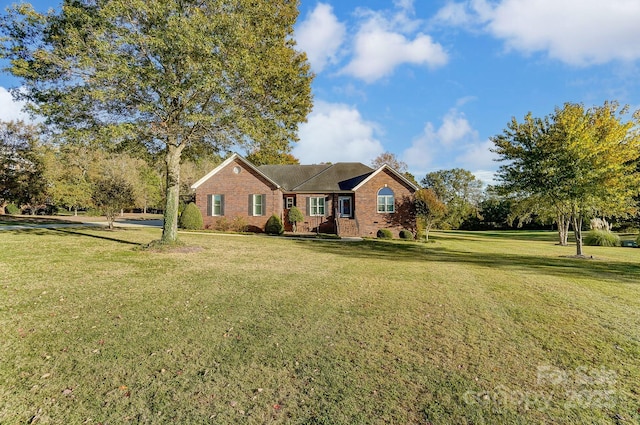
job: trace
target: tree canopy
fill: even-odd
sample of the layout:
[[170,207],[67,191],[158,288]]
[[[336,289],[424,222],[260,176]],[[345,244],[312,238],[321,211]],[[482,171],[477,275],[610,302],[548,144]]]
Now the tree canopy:
[[382,153],[372,160],[371,165],[374,168],[378,168],[385,164],[392,168],[400,173],[405,173],[408,171],[408,167],[406,163],[401,160],[394,154],[389,152]]
[[311,107],[310,84],[312,77],[305,54],[296,50],[292,34],[298,13],[296,0],[63,0],[61,10],[37,13],[27,2],[13,6],[3,20],[0,29],[5,39],[2,54],[11,60],[8,70],[21,79],[22,89],[14,94],[27,102],[31,111],[46,118],[45,122],[65,140],[120,145],[141,144],[164,155],[166,167],[166,198],[163,242],[176,240],[181,156],[183,152],[209,146],[220,152],[241,146],[249,150],[288,151],[290,143],[296,140],[298,124],[304,121]]
[[424,237],[428,241],[430,231],[433,226],[438,224],[445,216],[447,212],[447,207],[438,197],[432,189],[420,189],[415,193],[416,215],[418,233],[417,237],[419,238]]
[[582,237],[581,230],[584,219],[598,214],[605,215],[633,213],[635,204],[633,198],[639,191],[640,178],[634,167],[640,154],[640,112],[636,112],[629,120],[625,121],[628,111],[615,102],[605,102],[604,105],[586,109],[583,105],[568,103],[561,108],[556,108],[554,114],[541,119],[528,114],[520,124],[514,117],[502,134],[492,137],[496,152],[505,163],[497,172],[499,190],[513,195],[519,199],[535,199],[538,206],[553,208],[558,218],[560,228],[571,219],[576,235],[577,255],[582,255]]
[[454,228],[458,228],[465,219],[477,212],[478,205],[482,198],[483,191],[482,186],[482,182],[475,177],[470,171],[459,168],[437,171],[428,173],[422,181],[423,187],[430,189],[434,192],[438,199],[445,204],[447,208],[447,212],[446,216],[443,220],[443,224],[447,227]]
[[20,121],[0,122],[0,213],[4,213],[4,208],[8,203],[13,202],[26,207],[33,213],[40,207],[44,205],[46,200],[46,182],[43,176],[45,168],[46,149],[42,146],[40,139],[41,130],[38,125],[30,124]]

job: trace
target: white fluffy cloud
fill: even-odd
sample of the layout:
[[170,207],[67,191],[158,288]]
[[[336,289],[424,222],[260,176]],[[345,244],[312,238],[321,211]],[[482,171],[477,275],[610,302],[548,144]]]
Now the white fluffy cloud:
[[0,86],[0,120],[6,121],[15,120],[29,120],[29,115],[23,112],[22,111],[23,103],[14,101],[13,97],[5,88]]
[[339,22],[333,11],[332,6],[324,3],[318,3],[314,10],[310,13],[305,18],[296,29],[295,36],[299,48],[307,53],[310,62],[315,72],[320,72],[329,64],[336,63],[339,50],[344,41],[346,33],[346,28],[344,24]]
[[377,124],[365,121],[357,109],[344,104],[338,104],[316,101],[313,112],[308,116],[308,122],[301,125],[299,132],[300,140],[293,149],[293,154],[304,164],[331,162],[350,161],[368,163],[385,150],[375,136]]
[[[413,0],[394,0],[395,10],[374,11],[366,8],[357,8],[354,14],[353,29],[348,31],[346,24],[340,21],[329,4],[319,2],[315,7],[296,28],[295,37],[300,49],[306,52],[314,72],[320,73],[332,64],[341,67],[339,73],[352,76],[370,83],[389,75],[401,64],[410,64],[435,68],[445,65],[448,61],[448,56],[443,47],[426,34],[419,31],[424,22],[414,18]],[[339,64],[346,59],[347,64]]]
[[640,58],[640,45],[637,41],[640,37],[640,2],[633,0],[505,0],[495,3],[490,3],[485,0],[471,0],[465,2],[449,3],[440,10],[436,16],[436,21],[459,26],[480,25],[497,38],[504,40],[506,47],[528,54],[534,52],[545,52],[551,57],[567,63],[580,66],[605,63],[614,60],[632,61]]
[[462,151],[456,158],[456,163],[460,164],[461,167],[471,170],[482,170],[495,169],[498,164],[494,161],[498,156],[490,150],[494,147],[494,143],[487,139],[485,142],[473,143],[463,146]]
[[413,30],[419,26],[419,21],[413,20],[409,15],[412,10],[412,1],[402,1],[395,4],[402,9],[392,15],[366,10],[360,12],[362,21],[354,38],[353,45],[353,59],[341,70],[343,74],[351,75],[367,82],[372,82],[389,75],[399,66],[403,64],[425,65],[432,68],[443,66],[448,62],[448,56],[443,47],[439,44],[433,41],[429,35],[422,33],[413,34]]
[[466,26],[473,23],[476,19],[476,18],[469,9],[469,5],[466,3],[460,3],[450,2],[441,8],[434,17],[434,21],[455,26]]
[[433,42],[430,36],[423,34],[419,34],[412,40],[407,39],[404,35],[387,31],[378,27],[371,26],[359,32],[355,41],[355,58],[343,69],[343,73],[351,75],[370,83],[391,74],[397,66],[406,63],[436,67],[445,65],[448,59],[447,55],[439,44]]
[[403,152],[402,158],[416,175],[421,176],[433,168],[436,163],[443,168],[461,167],[469,170],[485,182],[492,182],[493,170],[496,166],[494,161],[495,155],[490,150],[493,145],[489,140],[484,141],[480,140],[477,132],[462,113],[455,109],[451,109],[444,117],[439,127],[430,122],[426,123],[423,133],[413,141],[412,145]]
[[403,153],[403,160],[408,164],[410,168],[426,168],[432,163],[433,159],[444,151],[455,149],[457,145],[473,140],[477,139],[477,134],[463,114],[453,108],[444,117],[440,126],[436,129],[433,123],[429,122],[426,123],[423,133],[413,141],[411,146]]

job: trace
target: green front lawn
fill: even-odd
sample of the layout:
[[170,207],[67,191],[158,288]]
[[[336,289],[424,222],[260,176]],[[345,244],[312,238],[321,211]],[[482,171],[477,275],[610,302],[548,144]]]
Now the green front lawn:
[[351,243],[252,236],[182,234],[183,241],[203,249],[172,253],[152,253],[137,247],[159,237],[159,229],[1,231],[0,273],[0,423],[114,423],[288,423],[305,424],[408,423],[453,424],[534,423],[639,423],[640,415],[640,249],[584,247],[593,260],[574,260],[575,247],[556,247],[554,233],[432,233],[435,243],[367,241]]

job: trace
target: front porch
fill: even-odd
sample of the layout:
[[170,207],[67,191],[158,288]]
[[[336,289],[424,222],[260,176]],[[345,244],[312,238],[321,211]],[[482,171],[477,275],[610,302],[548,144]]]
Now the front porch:
[[323,221],[315,220],[305,221],[297,224],[296,232],[293,232],[293,226],[286,220],[284,221],[285,225],[285,231],[289,233],[310,234],[324,233],[325,234],[335,234],[339,236],[360,236],[358,224],[356,218],[348,218],[344,217],[336,219],[333,215],[328,217],[322,217]]
[[[330,195],[320,196],[315,194],[303,197],[295,194],[285,194],[283,201],[284,207],[282,217],[286,232],[304,234],[334,234],[343,237],[349,237],[360,236],[359,224],[355,216],[354,205],[354,195],[346,193],[335,193]],[[297,223],[296,232],[293,232],[293,226],[288,219],[290,209],[294,206],[301,210],[304,217],[303,221]]]

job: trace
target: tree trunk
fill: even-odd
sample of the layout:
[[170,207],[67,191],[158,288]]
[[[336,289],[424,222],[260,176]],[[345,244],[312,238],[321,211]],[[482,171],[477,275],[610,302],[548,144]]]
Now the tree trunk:
[[177,241],[177,233],[179,198],[180,162],[182,147],[174,143],[168,143],[165,160],[166,164],[166,200],[164,212],[164,219],[163,230],[161,240],[162,243],[172,243]]
[[568,246],[568,237],[570,222],[571,220],[563,213],[559,213],[557,220],[559,239],[559,245],[564,246]]
[[432,229],[432,224],[425,224],[425,230],[424,228],[425,236],[425,241],[428,242],[429,240],[429,234],[431,227]]
[[582,229],[582,216],[578,213],[573,213],[573,221],[574,233],[576,241],[576,256],[583,256]]

